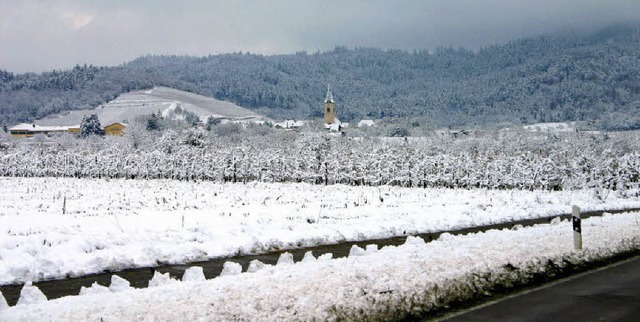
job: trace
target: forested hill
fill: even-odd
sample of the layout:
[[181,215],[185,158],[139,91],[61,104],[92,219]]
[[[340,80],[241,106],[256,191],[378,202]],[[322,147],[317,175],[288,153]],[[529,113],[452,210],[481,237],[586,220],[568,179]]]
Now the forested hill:
[[65,110],[95,107],[126,91],[162,85],[230,101],[276,118],[285,117],[319,117],[327,83],[331,83],[339,117],[345,121],[367,118],[427,116],[438,126],[465,126],[513,123],[511,124],[577,120],[592,121],[595,126],[606,129],[640,128],[640,27],[615,26],[587,35],[540,36],[488,47],[475,52],[463,49],[442,48],[432,52],[422,51],[410,52],[394,50],[336,48],[330,52],[267,56],[243,53],[216,55],[204,57],[170,56],[146,56],[117,67],[76,66],[73,70],[48,72],[41,74],[16,74],[0,70],[0,122],[9,125]]

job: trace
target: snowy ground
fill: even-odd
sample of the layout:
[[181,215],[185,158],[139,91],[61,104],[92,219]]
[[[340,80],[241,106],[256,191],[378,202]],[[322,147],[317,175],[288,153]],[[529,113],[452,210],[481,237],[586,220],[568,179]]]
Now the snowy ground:
[[577,265],[586,262],[606,258],[618,253],[640,248],[640,213],[628,213],[587,219],[583,221],[584,250],[573,251],[571,222],[566,221],[550,225],[542,225],[514,230],[491,231],[463,236],[442,235],[439,240],[426,244],[417,238],[409,238],[404,245],[397,247],[354,249],[348,258],[332,259],[309,258],[293,265],[284,255],[278,265],[262,267],[254,263],[255,272],[240,274],[238,265],[227,263],[225,271],[228,275],[205,281],[180,282],[154,277],[151,283],[159,286],[138,290],[130,289],[115,277],[110,288],[98,287],[83,290],[84,295],[67,297],[47,302],[37,302],[43,300],[34,287],[25,287],[21,301],[31,304],[2,309],[0,298],[0,320],[15,321],[49,320],[54,321],[103,321],[248,320],[384,320],[416,317],[445,307],[453,302],[492,292],[496,288],[523,283],[537,274],[547,274],[570,263]]
[[381,187],[322,186],[302,184],[223,184],[160,180],[118,180],[39,178],[0,178],[0,284],[63,278],[105,271],[172,263],[182,263],[238,254],[251,254],[352,240],[362,240],[453,229],[522,219],[543,217],[570,212],[572,203],[578,205],[584,210],[640,207],[639,198],[619,199],[612,193],[598,193],[604,201],[595,198],[592,191],[550,192],[424,189],[411,189],[385,186]]

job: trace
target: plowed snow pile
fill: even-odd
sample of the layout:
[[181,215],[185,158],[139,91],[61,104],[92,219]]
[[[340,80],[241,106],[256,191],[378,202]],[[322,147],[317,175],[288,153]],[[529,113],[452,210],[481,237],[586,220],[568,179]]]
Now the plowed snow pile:
[[[293,264],[284,258],[275,266],[264,266],[254,263],[252,273],[238,273],[229,262],[228,275],[205,281],[180,282],[165,280],[156,287],[138,290],[128,288],[97,292],[86,292],[81,296],[73,296],[47,302],[17,306],[0,311],[0,319],[10,321],[52,320],[57,321],[97,320],[107,321],[134,320],[174,321],[179,320],[328,320],[332,319],[375,320],[416,316],[442,308],[453,302],[490,292],[496,287],[525,283],[536,274],[550,274],[569,264],[574,265],[609,257],[615,254],[640,248],[640,214],[630,213],[583,220],[584,251],[573,251],[571,223],[567,222],[511,230],[491,231],[463,236],[443,235],[439,240],[426,244],[420,238],[409,238],[403,246],[379,249],[370,246],[365,250],[353,249],[349,258],[332,259],[307,257],[303,262]],[[156,282],[163,280],[156,275]]]

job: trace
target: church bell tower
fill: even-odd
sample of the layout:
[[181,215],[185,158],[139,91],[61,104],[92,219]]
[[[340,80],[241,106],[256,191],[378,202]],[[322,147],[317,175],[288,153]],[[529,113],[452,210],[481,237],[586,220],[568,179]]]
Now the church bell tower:
[[330,84],[328,84],[328,86],[326,96],[324,103],[324,120],[325,124],[333,124],[335,121],[335,102],[334,102]]

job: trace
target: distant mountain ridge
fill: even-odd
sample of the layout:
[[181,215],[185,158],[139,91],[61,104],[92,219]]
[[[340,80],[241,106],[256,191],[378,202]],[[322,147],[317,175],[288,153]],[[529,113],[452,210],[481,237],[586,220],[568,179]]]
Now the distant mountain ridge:
[[437,126],[480,126],[502,124],[529,124],[541,122],[586,121],[601,129],[640,129],[640,26],[613,26],[588,35],[539,36],[488,47],[475,52],[463,49],[441,48],[431,52],[336,47],[332,52],[267,56],[243,53],[216,55],[201,57],[177,56],[145,56],[116,67],[76,66],[73,70],[36,74],[17,74],[0,70],[0,123],[7,124],[28,121],[64,110],[96,107],[125,92],[161,86],[171,87],[230,102],[274,118],[320,118],[326,84],[331,82],[337,107],[337,116],[345,121],[369,118],[425,116]]

